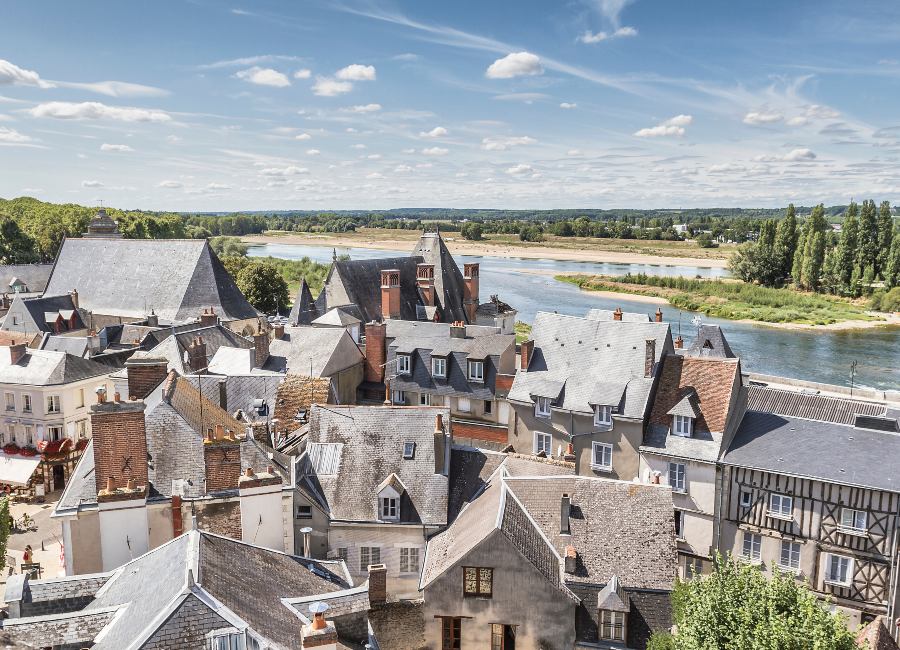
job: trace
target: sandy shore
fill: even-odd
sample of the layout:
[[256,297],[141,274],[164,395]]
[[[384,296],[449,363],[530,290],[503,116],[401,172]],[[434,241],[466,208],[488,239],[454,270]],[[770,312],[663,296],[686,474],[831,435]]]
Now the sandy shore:
[[[686,257],[659,256],[629,252],[562,248],[549,246],[521,247],[504,243],[485,243],[445,237],[445,242],[452,253],[461,255],[532,259],[546,259],[583,262],[662,265],[667,266],[695,266],[705,268],[727,268],[727,260]],[[343,237],[331,234],[250,235],[242,237],[242,241],[249,244],[275,243],[335,247],[355,247],[379,250],[404,251],[412,248],[417,235],[411,231],[406,231],[411,233],[409,237],[379,239],[360,237]]]

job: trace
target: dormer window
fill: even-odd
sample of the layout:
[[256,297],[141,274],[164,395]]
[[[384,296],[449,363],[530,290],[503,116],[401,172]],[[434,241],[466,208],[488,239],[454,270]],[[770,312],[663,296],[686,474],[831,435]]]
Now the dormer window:
[[378,520],[395,522],[400,520],[400,506],[401,496],[406,490],[405,486],[396,474],[392,473],[376,488],[378,512]]
[[535,414],[537,417],[541,417],[545,418],[550,417],[550,398],[538,396],[535,402]]
[[432,375],[437,378],[446,378],[446,362],[447,364],[446,358],[440,357],[432,357],[431,361],[432,363]]
[[626,614],[623,612],[607,610],[600,610],[600,638],[604,640],[625,642],[625,622]]
[[673,429],[672,432],[676,435],[684,437],[691,437],[693,430],[693,418],[681,415],[674,415]]
[[380,518],[383,520],[395,520],[399,518],[399,499],[395,497],[383,497],[380,499],[381,505],[381,514]]
[[595,426],[604,427],[612,427],[612,407],[608,405],[594,405],[594,422]]
[[484,365],[483,361],[470,361],[468,363],[468,377],[470,381],[480,382],[484,382]]
[[397,354],[397,368],[399,374],[408,375],[411,371],[411,356],[407,354]]

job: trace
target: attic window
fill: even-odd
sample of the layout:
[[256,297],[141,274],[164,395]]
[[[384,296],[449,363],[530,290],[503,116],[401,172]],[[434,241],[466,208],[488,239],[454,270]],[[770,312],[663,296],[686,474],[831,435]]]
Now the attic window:
[[705,339],[705,340],[702,347],[705,349],[713,349],[713,345],[709,339]]
[[673,434],[683,437],[691,437],[693,429],[693,418],[681,415],[674,415],[673,430]]
[[381,520],[395,520],[399,518],[399,499],[394,497],[384,497],[380,499],[381,511]]
[[406,375],[410,374],[411,364],[411,359],[410,355],[406,354],[397,354],[397,365],[398,373]]
[[600,638],[605,640],[618,641],[624,641],[625,637],[625,624],[626,616],[624,612],[605,610],[600,609]]
[[413,459],[415,454],[416,442],[404,442],[403,457],[405,459]]

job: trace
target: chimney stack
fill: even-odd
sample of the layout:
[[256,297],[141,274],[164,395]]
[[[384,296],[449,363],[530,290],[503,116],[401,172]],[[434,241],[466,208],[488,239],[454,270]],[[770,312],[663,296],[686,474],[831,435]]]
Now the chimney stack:
[[560,511],[560,534],[564,534],[566,535],[571,534],[570,523],[570,517],[571,501],[568,494],[563,494],[561,498]]
[[208,309],[204,308],[201,314],[200,319],[200,325],[203,327],[207,327],[217,325],[219,321],[218,315],[214,312],[214,307],[209,307]]
[[435,417],[435,429],[433,433],[442,435],[444,434],[443,419],[443,413],[437,413]]
[[476,320],[476,313],[479,302],[479,282],[480,268],[479,263],[464,263],[464,306],[467,319],[470,324],[475,324]]
[[417,264],[417,286],[422,297],[423,303],[427,306],[434,306],[435,302],[434,287],[434,264]]
[[390,269],[381,271],[381,311],[383,319],[396,319],[400,317],[401,311],[400,305],[401,301],[400,290],[400,271],[396,269]]
[[197,336],[192,342],[187,350],[188,362],[188,368],[190,372],[198,372],[206,368],[208,364],[207,360],[206,345],[201,336]]
[[270,342],[268,332],[264,331],[261,326],[259,326],[257,332],[253,337],[254,347],[254,366],[261,369],[265,364],[269,357],[269,348]]
[[77,289],[73,289],[69,292],[74,308],[77,310],[79,307],[79,295]]
[[386,603],[387,599],[386,565],[382,564],[374,564],[368,566],[368,587],[370,604],[374,605],[378,605]]
[[238,489],[241,477],[240,442],[231,433],[226,431],[223,425],[217,424],[212,434],[204,442],[204,461],[206,477],[205,493],[209,494],[218,491]]
[[680,334],[675,338],[674,344],[674,348],[677,349],[683,349],[684,345],[684,341]]
[[8,346],[9,361],[11,365],[17,364],[26,356],[27,346],[25,343],[17,343]]
[[[148,485],[148,455],[144,414],[145,406],[143,402],[105,401],[105,390],[97,389],[98,403],[91,406],[90,414],[94,453],[96,489],[98,493],[106,488],[105,492],[109,494],[115,491],[117,485],[121,487],[136,486],[128,489],[132,492],[137,489],[145,490]],[[113,482],[110,490],[108,482]]]
[[365,380],[374,383],[380,383],[384,381],[385,373],[384,365],[386,361],[386,324],[372,322],[365,325]]
[[577,566],[577,551],[573,545],[567,545],[565,549],[564,564],[564,571],[569,574],[574,574]]
[[615,311],[613,313],[613,319],[616,321],[622,321],[623,319],[623,313],[621,307],[617,307]]
[[655,314],[655,322],[660,323],[664,322],[663,321],[663,313],[661,309],[662,308],[658,308]]
[[450,324],[449,334],[451,338],[464,339],[466,336],[466,324],[461,321],[456,321]]
[[273,326],[273,338],[279,340],[283,339],[285,331],[284,325],[279,323]]
[[520,344],[520,369],[527,372],[534,350],[535,343],[533,339],[530,339]]
[[159,326],[159,320],[158,315],[155,314],[155,311],[151,310],[151,313],[147,317],[146,322],[147,320],[147,326],[155,328]]
[[323,602],[314,602],[309,606],[309,610],[313,617],[312,621],[301,628],[301,647],[305,650],[315,648],[319,650],[337,650],[338,634],[334,623],[325,619],[325,613],[328,609],[328,605]]
[[655,359],[656,340],[647,338],[645,342],[644,376],[648,378],[652,376]]

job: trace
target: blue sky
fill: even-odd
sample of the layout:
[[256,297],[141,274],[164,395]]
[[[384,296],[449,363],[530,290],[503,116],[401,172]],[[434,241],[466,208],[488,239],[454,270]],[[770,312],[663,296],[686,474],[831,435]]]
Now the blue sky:
[[755,206],[847,202],[850,198],[900,201],[900,2],[694,2],[603,0],[404,2],[297,2],[185,0],[148,3],[6,2],[0,36],[0,197],[31,195],[45,200],[149,209],[204,210],[428,207],[571,208]]

